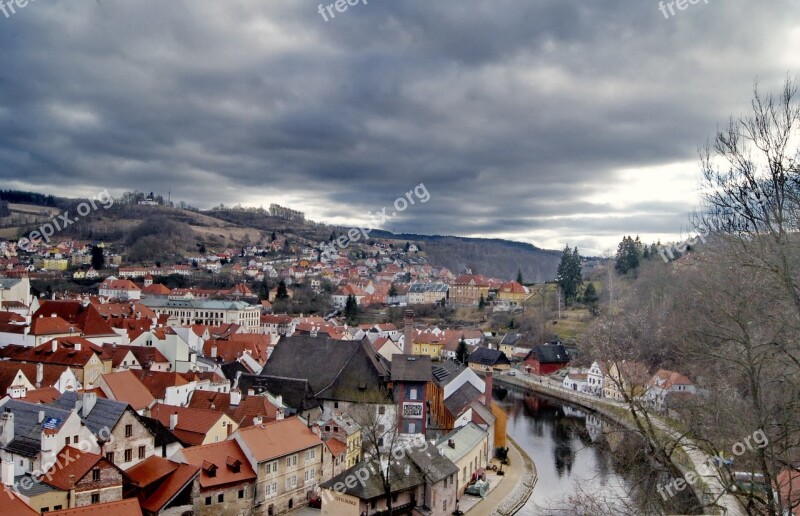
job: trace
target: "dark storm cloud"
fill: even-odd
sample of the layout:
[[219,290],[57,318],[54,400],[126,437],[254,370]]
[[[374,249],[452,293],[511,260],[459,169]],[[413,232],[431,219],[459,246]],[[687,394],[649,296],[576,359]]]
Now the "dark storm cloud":
[[590,246],[623,233],[674,234],[685,228],[691,198],[659,201],[661,192],[648,191],[646,180],[635,198],[620,199],[614,192],[624,186],[619,171],[691,161],[717,123],[746,109],[753,79],[757,76],[771,89],[785,76],[795,49],[785,46],[798,21],[797,3],[779,0],[766,7],[734,0],[702,2],[666,21],[654,1],[565,2],[373,0],[324,23],[315,3],[264,1],[37,1],[9,18],[0,20],[0,182],[60,193],[103,189],[165,191],[200,207],[264,200],[313,199],[318,216],[361,221],[423,181],[432,200],[397,216],[386,229],[438,234],[507,235],[551,245],[568,241]]

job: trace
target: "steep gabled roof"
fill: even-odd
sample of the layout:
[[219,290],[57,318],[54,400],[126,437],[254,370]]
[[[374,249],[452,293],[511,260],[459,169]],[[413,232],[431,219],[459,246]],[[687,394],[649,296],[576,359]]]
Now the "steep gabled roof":
[[150,407],[155,400],[152,394],[132,372],[131,370],[105,374],[101,376],[106,385],[110,390],[116,400],[124,402],[131,405],[134,410],[138,411]]
[[242,446],[247,448],[255,460],[260,463],[278,458],[323,444],[321,439],[298,418],[292,417],[246,428],[237,431],[236,436]]
[[[236,440],[228,440],[223,442],[187,448],[178,453],[184,462],[201,468],[200,479],[200,486],[204,489],[210,489],[222,486],[245,482],[251,482],[256,479],[256,475],[243,451]],[[210,465],[214,466],[214,476],[209,475]]]

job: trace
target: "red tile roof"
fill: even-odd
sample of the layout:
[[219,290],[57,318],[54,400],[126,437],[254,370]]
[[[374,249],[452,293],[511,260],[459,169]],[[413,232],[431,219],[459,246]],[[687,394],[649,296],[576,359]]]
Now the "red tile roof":
[[81,301],[73,300],[54,301],[44,301],[38,310],[33,314],[33,318],[37,318],[40,316],[49,317],[54,314],[80,329],[84,337],[109,336],[115,336],[117,335],[95,306],[91,304],[84,306]]
[[115,516],[142,516],[142,512],[139,503],[136,499],[131,498],[123,500],[97,504],[76,508],[57,511],[51,511],[48,515],[63,516],[94,516],[97,514],[112,514]]
[[0,514],[19,516],[39,516],[39,513],[22,500],[16,493],[4,485],[0,484],[0,510]]
[[110,389],[112,395],[115,400],[128,403],[135,411],[139,411],[151,406],[155,400],[152,394],[132,372],[130,370],[113,373],[103,374],[101,377],[106,386]]
[[[235,440],[229,440],[223,442],[187,448],[180,452],[185,462],[194,466],[201,467],[200,480],[200,486],[204,489],[211,489],[220,486],[244,482],[250,482],[256,479],[256,475],[243,451]],[[212,464],[215,468],[215,476],[209,476],[209,468]]]
[[217,411],[159,404],[152,407],[151,412],[151,417],[160,421],[165,427],[169,428],[172,414],[178,414],[178,421],[176,426],[172,433],[184,443],[194,446],[202,445],[207,433],[218,423],[221,418],[230,419],[225,414]]
[[[83,368],[96,353],[92,348],[93,344],[85,338],[77,337],[59,337],[33,348],[26,348],[18,346],[7,346],[0,351],[0,356],[16,361],[37,362]],[[53,351],[54,341],[57,349]],[[82,348],[77,351],[77,347]]]
[[339,457],[345,454],[347,450],[347,444],[336,438],[329,438],[325,443],[331,453],[335,457]]
[[132,370],[131,372],[140,380],[156,399],[165,399],[166,389],[170,387],[187,385],[189,383],[184,377],[177,373],[173,372],[150,371],[144,370]]
[[[128,469],[125,473],[132,478],[141,490],[138,495],[141,507],[145,510],[156,514],[184,490],[199,474],[200,468],[186,464],[178,464],[163,458],[154,455]],[[144,487],[150,487],[145,491],[150,494],[144,492]]]
[[39,336],[65,334],[75,333],[76,334],[80,333],[80,329],[76,327],[60,317],[54,316],[48,317],[40,316],[32,320],[30,327],[30,334]]
[[57,454],[55,464],[39,479],[44,483],[57,488],[63,491],[67,491],[72,487],[70,477],[72,477],[72,482],[77,483],[91,470],[100,462],[107,462],[105,458],[101,456],[80,450],[71,446],[66,446]]
[[263,462],[271,460],[314,447],[322,444],[320,437],[312,432],[303,422],[296,417],[292,417],[246,428],[238,431],[237,434],[257,462]]
[[27,391],[25,397],[21,400],[27,402],[41,404],[48,404],[58,399],[62,394],[54,387],[47,387],[30,391]]

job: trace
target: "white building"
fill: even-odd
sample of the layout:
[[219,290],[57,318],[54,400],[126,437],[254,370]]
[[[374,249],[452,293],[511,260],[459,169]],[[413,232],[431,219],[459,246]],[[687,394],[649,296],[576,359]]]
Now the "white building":
[[201,325],[218,326],[224,324],[237,324],[243,327],[250,333],[260,333],[260,307],[240,301],[207,300],[187,299],[182,300],[174,299],[146,299],[141,302],[160,316],[165,314],[175,319],[178,324],[182,326],[197,324]]

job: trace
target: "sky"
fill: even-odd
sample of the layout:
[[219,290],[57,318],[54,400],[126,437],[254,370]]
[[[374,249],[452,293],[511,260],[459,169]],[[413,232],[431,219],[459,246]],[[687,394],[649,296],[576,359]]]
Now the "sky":
[[[698,150],[728,118],[746,113],[756,78],[764,91],[778,91],[786,76],[800,76],[800,1],[706,0],[660,9],[658,1],[472,0],[357,0],[343,12],[303,0],[31,0],[23,6],[0,11],[0,186],[71,196],[132,191],[154,192],[204,209],[221,204],[268,207],[272,202],[304,211],[308,218],[326,223],[375,227],[380,220],[369,215],[387,208],[382,228],[399,232],[509,238],[551,249],[577,245],[584,255],[612,253],[623,234],[638,234],[646,241],[674,241],[690,233],[689,214],[700,202]],[[403,196],[418,201],[399,212],[393,205]],[[421,184],[429,195],[427,203],[410,193]]]

